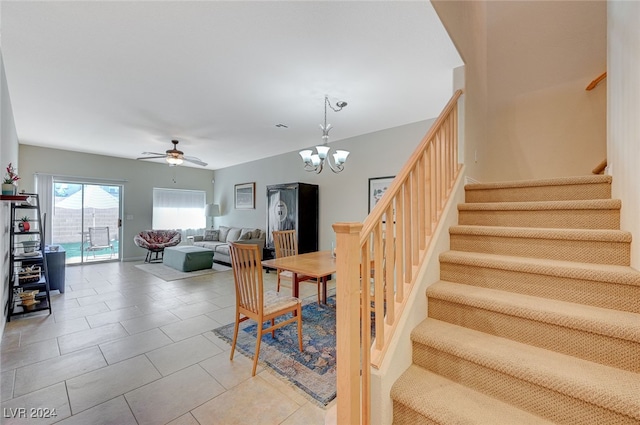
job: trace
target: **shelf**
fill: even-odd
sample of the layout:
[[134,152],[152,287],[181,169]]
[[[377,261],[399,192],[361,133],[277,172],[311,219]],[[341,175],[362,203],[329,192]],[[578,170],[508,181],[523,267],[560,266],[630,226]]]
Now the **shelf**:
[[27,195],[0,195],[0,200],[5,201],[25,201],[27,200],[29,196]]
[[32,313],[34,312],[48,310],[49,306],[46,296],[40,299],[37,296],[35,297],[41,302],[37,304],[31,309],[25,310],[25,308],[17,303],[20,301],[15,301],[17,302],[12,311],[10,315],[19,315]]
[[[25,315],[30,313],[48,310],[49,314],[52,314],[49,280],[47,266],[47,259],[42,250],[44,246],[44,227],[41,223],[41,213],[39,203],[39,198],[37,194],[23,193],[19,195],[2,196],[1,200],[10,201],[11,214],[9,221],[10,246],[9,255],[9,277],[7,283],[9,295],[7,317],[8,323],[13,315]],[[22,305],[22,301],[17,294],[16,290],[40,292],[34,296],[38,303],[27,307]],[[23,216],[29,217],[30,228],[26,231],[19,231],[24,226],[15,226],[20,223]],[[26,202],[30,197],[34,202]],[[26,281],[31,277],[36,281]],[[30,266],[37,269],[26,269]],[[35,211],[32,214],[26,211]]]

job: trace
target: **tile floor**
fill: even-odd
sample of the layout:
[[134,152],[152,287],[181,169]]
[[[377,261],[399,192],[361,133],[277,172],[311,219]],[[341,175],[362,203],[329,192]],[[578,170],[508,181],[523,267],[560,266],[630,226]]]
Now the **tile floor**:
[[[0,390],[3,424],[25,423],[44,424],[191,424],[324,424],[327,410],[319,407],[302,393],[260,366],[255,377],[250,377],[252,361],[239,353],[229,362],[230,346],[213,334],[212,330],[233,321],[235,298],[232,271],[168,282],[137,269],[134,262],[106,263],[66,267],[66,293],[52,292],[53,314],[34,313],[7,323],[0,347]],[[316,285],[302,284],[302,297],[315,296]],[[274,272],[264,274],[266,288],[275,288]]]

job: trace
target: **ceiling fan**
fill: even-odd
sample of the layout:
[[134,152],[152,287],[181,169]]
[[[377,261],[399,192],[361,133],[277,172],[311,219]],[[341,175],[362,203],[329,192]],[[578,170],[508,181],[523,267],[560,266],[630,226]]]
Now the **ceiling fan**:
[[176,166],[181,164],[185,161],[193,163],[202,166],[207,166],[208,164],[195,157],[189,156],[185,156],[183,152],[177,149],[177,146],[179,142],[178,140],[172,140],[173,148],[168,150],[164,153],[150,152],[142,152],[143,155],[153,155],[155,156],[140,157],[135,159],[141,160],[165,158],[166,162],[171,166]]

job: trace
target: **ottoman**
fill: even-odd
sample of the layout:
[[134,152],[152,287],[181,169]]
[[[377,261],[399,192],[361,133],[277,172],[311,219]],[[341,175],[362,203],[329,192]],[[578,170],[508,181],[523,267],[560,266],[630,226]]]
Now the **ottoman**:
[[209,249],[196,246],[176,246],[164,248],[164,252],[163,263],[167,266],[171,267],[180,271],[187,272],[211,268],[212,266],[214,251]]

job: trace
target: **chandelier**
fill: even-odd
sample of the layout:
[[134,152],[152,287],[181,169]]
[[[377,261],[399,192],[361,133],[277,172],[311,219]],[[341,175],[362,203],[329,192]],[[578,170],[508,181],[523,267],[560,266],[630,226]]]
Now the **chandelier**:
[[309,172],[313,171],[319,173],[323,171],[325,162],[334,173],[338,173],[344,170],[344,165],[350,152],[343,150],[337,150],[333,155],[333,165],[328,154],[330,149],[328,145],[329,132],[332,127],[331,124],[327,124],[327,106],[335,112],[341,111],[348,103],[343,101],[338,101],[335,109],[330,103],[327,95],[325,95],[324,112],[324,125],[320,124],[320,128],[322,131],[322,136],[323,144],[315,147],[317,153],[313,154],[313,150],[302,150],[299,153],[304,163],[304,169]]

